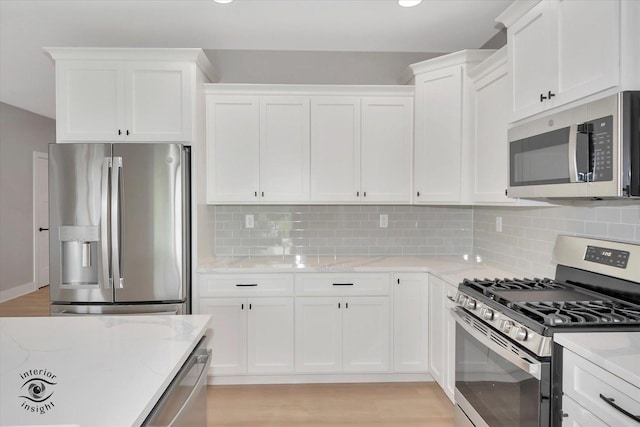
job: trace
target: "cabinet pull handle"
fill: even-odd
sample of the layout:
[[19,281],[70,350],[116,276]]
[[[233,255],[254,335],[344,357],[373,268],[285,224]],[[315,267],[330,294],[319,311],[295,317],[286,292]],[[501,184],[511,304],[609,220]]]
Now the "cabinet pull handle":
[[257,283],[251,284],[241,284],[239,283],[234,286],[239,287],[255,287],[259,285]]
[[40,232],[44,231],[48,231],[50,229],[48,228],[44,228],[40,227],[39,230]]
[[129,135],[130,133],[130,131],[128,130],[126,130],[126,135]]
[[250,311],[252,309],[252,305],[250,302],[249,307]]
[[447,294],[447,299],[453,302],[455,302],[455,300],[452,296],[448,295]]
[[607,397],[602,394],[599,394],[599,397],[611,406],[623,414],[632,419],[638,422],[640,422],[640,415],[634,415],[614,403],[616,399]]
[[356,194],[357,196],[358,197],[359,197],[360,193],[358,190]]
[[548,91],[548,99],[550,99],[556,95],[550,91]]
[[331,285],[336,286],[352,286],[355,284],[351,283],[334,283]]
[[363,196],[366,197],[367,196],[367,192],[365,192],[367,191],[363,192]]
[[397,280],[397,284],[400,284],[400,280],[399,277]]
[[420,193],[419,190],[417,193],[417,197],[420,197]]
[[545,97],[544,94],[541,93],[540,96],[540,102],[542,102],[546,99],[547,99],[546,95]]
[[264,197],[264,191],[262,191],[261,194],[262,197]]
[[341,304],[339,301],[338,306],[339,310],[341,308]]
[[118,135],[121,135],[122,133],[122,132],[119,128],[118,130]]
[[348,309],[348,303],[349,302],[345,303],[345,308]]
[[256,190],[254,193],[254,197],[257,197],[258,196],[258,192]]
[[244,310],[244,304],[241,304],[241,309]]

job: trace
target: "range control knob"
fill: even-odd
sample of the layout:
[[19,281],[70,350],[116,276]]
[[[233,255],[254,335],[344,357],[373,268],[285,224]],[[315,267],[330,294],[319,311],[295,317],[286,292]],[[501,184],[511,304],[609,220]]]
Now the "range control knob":
[[458,293],[456,297],[456,303],[461,304],[459,305],[464,305],[467,299],[467,297],[463,294]]
[[465,305],[467,309],[474,310],[476,310],[477,306],[476,300],[469,298]]
[[527,335],[527,330],[523,327],[519,327],[516,331],[516,333],[515,338],[520,341],[526,341],[528,334]]
[[494,312],[492,309],[488,308],[483,308],[481,311],[481,317],[485,320],[489,320],[487,321],[493,320],[494,316]]
[[509,334],[513,326],[513,324],[511,321],[507,320],[503,320],[501,323],[500,328],[501,331],[506,334]]

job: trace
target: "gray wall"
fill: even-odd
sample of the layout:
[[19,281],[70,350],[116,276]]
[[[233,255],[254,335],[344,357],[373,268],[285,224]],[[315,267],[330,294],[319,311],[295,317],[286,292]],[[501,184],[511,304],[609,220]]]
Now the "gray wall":
[[47,144],[55,142],[55,121],[50,119],[0,102],[0,292],[33,282],[33,181],[32,176],[34,151],[48,152]]
[[441,53],[357,52],[288,51],[229,50],[206,50],[205,52],[220,74],[220,83],[292,84],[399,84],[401,75],[411,64],[442,55]]
[[482,44],[481,49],[499,49],[507,44],[507,31],[505,27],[499,31],[490,39],[483,45]]

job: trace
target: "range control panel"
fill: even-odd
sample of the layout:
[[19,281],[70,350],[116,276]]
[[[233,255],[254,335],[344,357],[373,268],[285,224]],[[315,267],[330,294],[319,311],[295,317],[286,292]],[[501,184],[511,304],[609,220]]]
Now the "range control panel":
[[588,246],[584,258],[584,260],[620,268],[625,269],[627,268],[630,252],[594,246]]

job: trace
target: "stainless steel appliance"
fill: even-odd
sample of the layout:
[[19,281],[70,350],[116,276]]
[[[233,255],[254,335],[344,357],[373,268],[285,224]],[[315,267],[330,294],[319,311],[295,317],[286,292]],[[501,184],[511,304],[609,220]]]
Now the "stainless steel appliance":
[[120,314],[147,313],[190,314],[190,190],[190,148],[179,144],[49,144],[50,277],[51,314]]
[[544,117],[512,128],[508,130],[509,152],[509,179],[508,196],[519,198],[593,198],[598,199],[640,197],[640,91],[626,91]]
[[559,332],[627,331],[640,331],[640,245],[568,236],[558,236],[554,250],[554,261],[557,265],[555,279],[474,279],[461,282],[454,309],[456,320],[456,369],[455,374],[456,426],[472,425],[476,426],[543,427],[561,425],[561,380],[562,376],[561,347],[553,344],[553,334]]
[[189,357],[167,389],[143,424],[146,427],[207,427],[207,395],[206,388],[207,370],[212,351],[206,349],[206,337],[204,337]]

